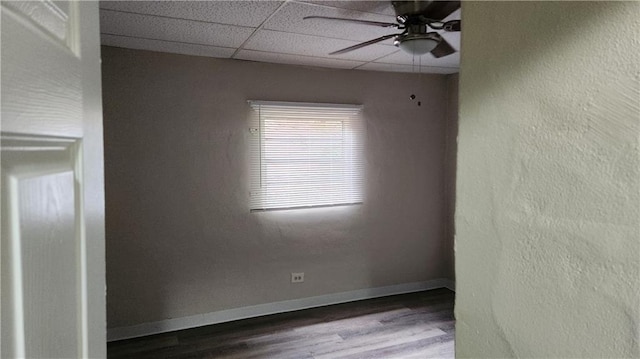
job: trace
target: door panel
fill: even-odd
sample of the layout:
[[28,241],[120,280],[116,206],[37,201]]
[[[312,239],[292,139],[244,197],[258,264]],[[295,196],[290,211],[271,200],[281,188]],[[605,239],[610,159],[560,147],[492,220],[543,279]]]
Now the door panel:
[[67,11],[65,23],[55,23],[54,16],[42,9],[49,9],[52,3],[48,1],[2,1],[2,132],[56,134],[62,136],[82,136],[82,59],[77,50],[79,46],[71,39],[80,39],[79,28],[74,20],[79,14],[79,3],[73,2],[66,6]]
[[1,303],[0,308],[1,327],[0,352],[2,358],[41,358],[106,357],[106,343],[104,257],[104,198],[98,16],[97,2],[46,1],[2,1],[1,6],[2,81],[1,164],[1,196],[2,238],[0,242]]
[[[84,337],[81,323],[87,320],[79,310],[83,294],[80,275],[81,269],[80,253],[85,248],[76,213],[82,213],[75,179],[79,174],[76,168],[78,147],[74,140],[15,136],[4,135],[2,139],[2,207],[9,218],[3,218],[2,268],[3,276],[3,308],[3,357],[52,358],[73,358],[81,355],[77,338]],[[10,297],[10,303],[4,301]]]

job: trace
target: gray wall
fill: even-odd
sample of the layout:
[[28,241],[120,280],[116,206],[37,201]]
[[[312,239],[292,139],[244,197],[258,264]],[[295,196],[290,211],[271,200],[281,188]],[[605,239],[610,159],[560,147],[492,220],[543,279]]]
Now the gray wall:
[[445,133],[444,182],[444,226],[444,254],[443,258],[446,278],[455,281],[455,270],[454,249],[455,227],[454,223],[456,190],[457,150],[458,120],[458,108],[459,74],[447,75],[447,101]]
[[639,330],[640,326],[640,56],[640,2],[463,2],[464,32],[462,38],[456,217],[456,353],[458,357],[605,358],[640,358]]
[[[106,173],[108,326],[112,328],[245,306],[367,288],[430,280],[448,276],[444,237],[443,168],[447,98],[446,76],[381,73],[304,68],[102,47]],[[366,188],[364,205],[359,206],[309,210],[250,213],[248,207],[248,99],[363,104],[366,123]],[[305,283],[290,284],[292,271],[305,271]],[[408,99],[414,92],[423,106]]]

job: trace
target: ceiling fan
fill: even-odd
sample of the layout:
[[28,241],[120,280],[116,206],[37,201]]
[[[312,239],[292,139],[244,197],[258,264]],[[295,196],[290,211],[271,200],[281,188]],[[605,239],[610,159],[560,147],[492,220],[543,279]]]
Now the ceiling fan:
[[398,34],[390,34],[333,52],[328,55],[337,55],[356,50],[394,37],[394,45],[413,55],[422,55],[430,52],[434,57],[439,58],[457,52],[438,32],[428,30],[443,30],[449,32],[457,32],[461,30],[461,20],[442,21],[460,7],[460,1],[391,1],[395,12],[397,23],[393,23],[321,16],[307,16],[302,19],[318,19],[356,23],[380,27],[393,27],[404,31]]

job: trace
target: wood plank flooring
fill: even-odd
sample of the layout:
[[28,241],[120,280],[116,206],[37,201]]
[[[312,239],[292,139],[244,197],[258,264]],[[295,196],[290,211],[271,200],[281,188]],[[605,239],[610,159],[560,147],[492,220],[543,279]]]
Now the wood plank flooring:
[[274,358],[278,359],[391,358],[454,358],[454,343],[455,321],[453,315],[454,293],[446,288],[428,291],[392,296],[237,321],[139,338],[108,343],[108,358],[168,358],[185,359],[189,358],[254,359]]

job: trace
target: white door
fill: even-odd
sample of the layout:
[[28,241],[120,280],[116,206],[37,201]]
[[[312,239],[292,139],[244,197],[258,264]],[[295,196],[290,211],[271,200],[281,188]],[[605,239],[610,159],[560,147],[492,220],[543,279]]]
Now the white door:
[[74,2],[43,0],[39,1],[2,1],[1,6],[1,219],[0,263],[1,277],[1,324],[0,353],[2,358],[99,358],[106,356],[104,233],[104,202],[98,1]]

